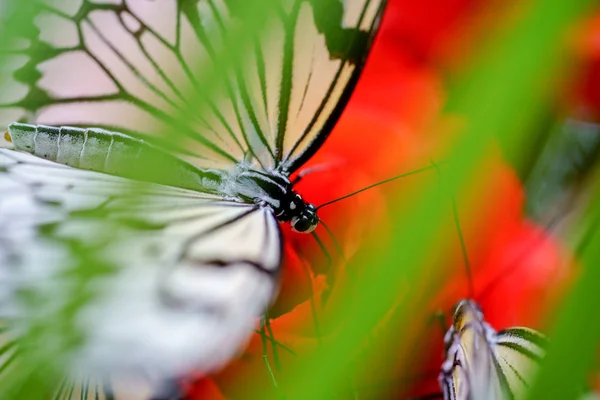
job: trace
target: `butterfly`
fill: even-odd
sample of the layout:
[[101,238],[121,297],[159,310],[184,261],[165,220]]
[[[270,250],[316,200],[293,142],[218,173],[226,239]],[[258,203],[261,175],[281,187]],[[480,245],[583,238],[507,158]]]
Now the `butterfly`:
[[[167,381],[195,369],[207,372],[220,368],[238,352],[253,331],[256,321],[276,296],[282,258],[281,221],[299,232],[311,232],[319,222],[316,207],[302,199],[290,178],[314,155],[334,128],[358,80],[385,6],[384,0],[305,0],[265,1],[265,9],[251,15],[263,24],[254,28],[245,3],[232,0],[170,1],[84,1],[76,2],[41,2],[36,10],[7,6],[3,13],[24,22],[12,31],[15,37],[4,51],[10,78],[3,81],[1,116],[19,121],[9,125],[0,148],[0,295],[3,299],[0,314],[18,332],[35,336],[34,326],[65,317],[61,332],[52,336],[56,349],[69,348],[58,362],[67,366],[67,377],[52,394],[53,398],[119,398],[134,395],[146,398],[165,391]],[[18,345],[3,351],[3,373],[15,368]],[[64,294],[83,288],[76,299]],[[18,18],[19,11],[33,14]]]
[[[441,387],[444,400],[487,400],[524,399],[533,377],[543,359],[547,345],[547,339],[543,334],[527,327],[514,327],[497,331],[486,321],[479,305],[473,300],[475,296],[466,248],[458,217],[456,202],[452,200],[454,219],[461,245],[470,286],[471,298],[463,299],[456,304],[453,315],[453,322],[444,337],[445,357],[438,379]],[[490,288],[483,291],[488,294]]]
[[473,300],[465,299],[456,304],[452,325],[445,335],[446,358],[443,364],[439,378],[445,400],[477,399],[524,399],[532,377],[544,356],[547,342],[546,337],[533,329],[522,327],[515,327],[497,331],[486,322],[479,306]]

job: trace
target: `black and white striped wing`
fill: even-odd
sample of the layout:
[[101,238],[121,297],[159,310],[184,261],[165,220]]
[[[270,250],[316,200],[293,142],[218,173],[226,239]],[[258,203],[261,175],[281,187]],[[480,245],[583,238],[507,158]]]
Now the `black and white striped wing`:
[[446,358],[439,378],[445,400],[501,400],[524,399],[533,375],[543,357],[546,340],[543,335],[529,328],[516,327],[497,332],[483,320],[483,315],[476,304],[469,300],[463,300],[457,305],[453,325],[448,332],[445,339],[446,347]]
[[[255,327],[256,320],[270,304],[276,291],[282,253],[282,244],[278,223],[270,210],[253,205],[230,202],[215,196],[158,184],[144,183],[95,172],[76,169],[5,149],[0,150],[0,316],[14,332],[27,339],[33,331],[45,350],[56,349],[57,362],[68,367],[67,374],[84,371],[97,382],[132,372],[161,381],[193,370],[210,371],[220,367],[238,352]],[[19,358],[5,357],[0,360],[6,363],[19,363]],[[3,374],[12,369],[0,365],[0,383]]]
[[[147,133],[162,135],[174,150],[193,156],[196,166],[227,169],[246,157],[265,169],[278,167],[291,173],[304,163],[319,147],[336,123],[356,83],[377,27],[385,0],[263,0],[246,8],[247,2],[230,0],[150,0],[62,1],[40,0],[38,7],[22,7],[22,2],[7,1],[4,14],[8,21],[19,21],[1,30],[3,67],[0,71],[0,121],[18,121],[59,126],[100,127],[137,136]],[[260,27],[253,30],[252,22]]]
[[521,399],[525,398],[532,376],[536,371],[544,356],[546,344],[546,338],[537,331],[524,327],[515,327],[498,332],[496,337],[494,350],[496,361],[508,388],[509,388],[512,398]]

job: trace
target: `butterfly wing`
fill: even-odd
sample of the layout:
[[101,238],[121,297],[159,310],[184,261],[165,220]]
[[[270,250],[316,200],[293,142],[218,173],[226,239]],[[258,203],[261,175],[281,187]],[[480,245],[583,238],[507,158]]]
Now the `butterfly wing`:
[[[4,38],[3,65],[10,70],[1,81],[0,114],[3,120],[66,126],[101,127],[139,137],[150,132],[162,138],[161,145],[193,157],[196,166],[227,169],[244,158],[265,169],[278,168],[292,173],[316,151],[336,123],[355,85],[377,27],[385,0],[305,0],[265,1],[260,12],[250,15],[240,2],[226,0],[157,2],[149,0],[134,1],[62,2],[42,0],[40,8],[14,7],[12,21],[21,13],[30,12],[21,19],[21,24],[7,31],[19,37]],[[263,22],[255,30],[249,29],[247,21]]]
[[151,378],[142,374],[130,374],[114,379],[100,379],[88,376],[84,376],[77,379],[66,379],[59,385],[57,389],[50,392],[46,398],[53,400],[146,400],[150,399],[171,400],[181,400],[182,396],[179,388],[171,388],[166,386],[163,388],[156,388]]
[[447,357],[443,365],[440,380],[445,400],[503,400],[524,398],[532,376],[544,354],[545,338],[539,332],[526,328],[512,328],[497,332],[484,321],[482,313],[474,302],[464,299],[457,305],[453,325],[446,335]]
[[496,338],[494,350],[496,359],[498,366],[502,373],[513,398],[520,399],[525,398],[532,377],[535,373],[544,355],[547,342],[546,338],[537,331],[523,327],[514,327],[499,332]]
[[[296,170],[314,154],[322,144],[339,118],[358,80],[368,51],[377,29],[385,1],[379,0],[321,1],[294,1],[287,18],[289,22],[279,25],[280,48],[268,46],[269,53],[265,66],[271,72],[266,74],[266,90],[262,91],[263,99],[276,98],[277,109],[268,105],[262,110],[258,104],[254,107],[270,127],[266,131],[271,132],[269,141],[272,145],[276,166],[282,165],[285,170],[292,172]],[[256,74],[254,87],[259,87]]]
[[[95,172],[76,169],[5,149],[0,149],[0,299],[0,314],[7,320],[14,331],[26,336],[34,325],[44,326],[43,343],[55,343],[59,349],[71,338],[84,337],[83,344],[67,352],[70,370],[94,372],[93,376],[132,370],[162,379],[171,378],[193,369],[208,371],[218,368],[235,355],[254,329],[256,321],[274,297],[281,260],[282,245],[278,223],[270,210],[256,206],[225,201],[216,196],[163,185],[139,182]],[[60,330],[61,322],[72,321],[67,330]],[[13,363],[19,360],[8,357],[4,362]],[[0,368],[0,373],[11,368]]]

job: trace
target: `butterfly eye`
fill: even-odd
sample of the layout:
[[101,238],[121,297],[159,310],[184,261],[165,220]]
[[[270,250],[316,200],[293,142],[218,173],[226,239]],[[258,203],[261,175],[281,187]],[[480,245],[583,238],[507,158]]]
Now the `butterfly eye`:
[[310,218],[305,216],[300,216],[302,217],[297,217],[292,219],[291,224],[293,229],[298,232],[303,233],[310,233],[316,228],[317,224],[313,222]]
[[292,229],[298,232],[303,233],[309,233],[313,231],[317,227],[319,219],[316,214],[316,210],[312,207],[307,207],[301,215],[296,217],[292,218],[291,223]]

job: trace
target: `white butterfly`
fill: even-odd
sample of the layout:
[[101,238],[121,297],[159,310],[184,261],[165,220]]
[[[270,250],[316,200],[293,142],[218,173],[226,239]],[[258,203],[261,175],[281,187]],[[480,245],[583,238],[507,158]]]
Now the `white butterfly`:
[[[14,123],[9,126],[0,157],[0,311],[17,336],[31,331],[32,327],[76,309],[74,323],[62,333],[82,335],[84,343],[63,354],[58,363],[68,366],[68,382],[56,389],[55,398],[118,398],[133,395],[143,398],[151,396],[156,384],[194,369],[207,372],[219,368],[238,352],[253,330],[257,319],[276,295],[282,256],[282,240],[278,222],[289,222],[296,231],[309,232],[319,223],[315,208],[294,191],[289,178],[318,150],[335,125],[358,79],[384,5],[382,0],[326,1],[289,0],[266,11],[268,34],[256,35],[243,64],[226,71],[213,96],[203,97],[200,65],[214,69],[221,45],[228,43],[229,28],[245,25],[233,1],[121,1],[99,2],[57,2],[40,8],[36,23],[41,26],[40,35],[28,38],[30,44],[9,54],[27,55],[3,91],[9,97],[0,107],[13,117],[33,124]],[[176,135],[168,150],[160,145],[167,143],[142,134],[149,127]],[[49,335],[46,344],[61,349],[66,338]],[[2,361],[18,369],[18,363],[9,354],[15,346]],[[65,125],[94,126],[99,128],[70,128]]]
[[[444,339],[446,357],[438,377],[444,400],[501,400],[524,399],[531,382],[544,356],[547,341],[544,335],[532,329],[524,327],[514,327],[497,331],[487,322],[478,304],[473,299],[463,299],[456,304],[452,324],[446,333]],[[455,225],[461,245],[469,286],[470,297],[474,299],[475,293],[467,249],[460,224],[456,201],[452,198],[452,205]],[[489,288],[483,291],[490,294]]]
[[486,322],[478,305],[473,300],[462,300],[456,305],[453,323],[445,336],[446,356],[439,378],[445,400],[493,400],[524,399],[533,377],[545,353],[546,340],[544,336],[535,330],[523,327],[513,327],[497,332]]

